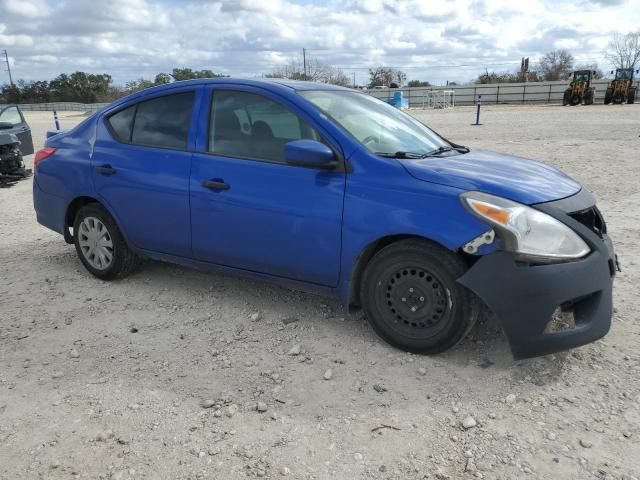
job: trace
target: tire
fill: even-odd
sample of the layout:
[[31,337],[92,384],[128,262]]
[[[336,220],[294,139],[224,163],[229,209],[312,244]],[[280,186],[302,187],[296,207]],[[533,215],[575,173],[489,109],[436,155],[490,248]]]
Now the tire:
[[594,90],[590,89],[589,89],[586,94],[585,97],[585,105],[592,105],[594,102]]
[[612,101],[613,94],[612,90],[608,89],[607,89],[605,93],[604,103],[605,105],[609,105]]
[[112,280],[127,277],[140,263],[139,257],[130,250],[111,215],[100,205],[96,203],[91,203],[81,208],[76,215],[74,222],[74,242],[77,254],[87,270],[96,277],[105,280]]
[[628,104],[634,104],[635,102],[636,93],[637,89],[635,88],[633,88],[629,90],[627,101]]
[[565,106],[566,106],[570,103],[571,99],[571,91],[570,89],[566,89],[563,95],[563,100],[562,105]]
[[576,106],[582,103],[582,96],[578,94],[576,94],[571,97],[571,102],[570,102],[572,106]]
[[623,104],[625,99],[623,93],[617,93],[613,96],[612,101],[615,104]]
[[474,294],[456,281],[468,268],[461,257],[441,247],[426,241],[412,239],[398,242],[383,248],[370,261],[365,269],[360,287],[360,295],[366,317],[377,334],[391,345],[408,352],[423,354],[435,354],[445,351],[459,343],[473,327],[480,309],[480,301]]

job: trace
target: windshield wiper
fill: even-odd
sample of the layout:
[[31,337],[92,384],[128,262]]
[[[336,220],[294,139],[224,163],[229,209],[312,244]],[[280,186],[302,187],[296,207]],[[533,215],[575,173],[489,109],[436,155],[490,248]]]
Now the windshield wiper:
[[460,153],[467,153],[471,150],[467,147],[453,144],[453,145],[442,146],[424,155],[423,158],[425,157],[436,156],[446,152],[452,151],[456,151]]
[[436,156],[449,151],[456,151],[462,153],[467,153],[471,150],[469,148],[461,145],[452,144],[451,146],[448,145],[440,147],[428,153],[421,153],[405,151],[389,152],[375,152],[375,155],[388,158],[407,159],[423,159],[432,156]]
[[400,151],[396,152],[375,152],[375,155],[387,158],[410,159],[418,159],[425,158],[426,154],[419,153],[413,152]]

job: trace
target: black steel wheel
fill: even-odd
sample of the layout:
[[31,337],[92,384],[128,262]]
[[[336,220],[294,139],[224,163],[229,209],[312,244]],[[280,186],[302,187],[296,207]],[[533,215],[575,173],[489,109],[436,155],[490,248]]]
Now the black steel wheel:
[[562,101],[563,106],[567,106],[570,103],[571,99],[571,91],[572,90],[568,89],[563,93],[563,103]]
[[637,89],[635,88],[631,88],[628,95],[627,102],[629,104],[633,104],[635,103],[636,93]]
[[459,342],[475,323],[479,302],[473,293],[455,281],[468,269],[463,259],[450,251],[428,242],[417,240],[406,240],[387,246],[375,255],[365,270],[361,288],[361,297],[367,317],[375,331],[389,343],[404,350],[416,353],[433,354],[447,350]]
[[611,89],[607,89],[605,93],[604,103],[607,105],[611,103],[613,98],[613,90]]

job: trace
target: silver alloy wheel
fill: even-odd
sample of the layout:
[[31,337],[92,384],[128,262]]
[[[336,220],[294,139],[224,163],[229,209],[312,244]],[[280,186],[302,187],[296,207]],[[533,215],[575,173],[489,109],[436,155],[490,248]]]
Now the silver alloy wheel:
[[81,251],[87,262],[94,268],[98,270],[105,270],[110,266],[113,260],[113,244],[111,236],[107,228],[102,221],[94,217],[85,217],[79,226],[78,239]]

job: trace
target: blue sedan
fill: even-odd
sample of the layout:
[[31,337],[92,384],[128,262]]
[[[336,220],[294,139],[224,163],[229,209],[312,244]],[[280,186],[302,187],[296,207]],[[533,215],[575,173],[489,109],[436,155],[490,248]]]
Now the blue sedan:
[[[144,256],[206,269],[220,269],[282,282],[295,287],[339,296],[349,306],[363,309],[373,328],[384,340],[406,351],[429,354],[445,351],[463,339],[483,308],[492,311],[504,327],[515,358],[541,355],[591,342],[608,333],[612,310],[612,284],[617,264],[604,222],[592,195],[571,178],[543,163],[470,148],[448,141],[410,116],[370,96],[349,89],[307,82],[214,79],[174,83],[133,94],[92,115],[72,130],[51,136],[35,157],[33,191],[38,221],[74,244],[80,260],[91,274],[103,280],[119,279],[133,272]],[[556,314],[572,316],[572,328],[557,331],[550,327]]]

